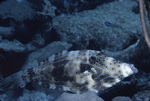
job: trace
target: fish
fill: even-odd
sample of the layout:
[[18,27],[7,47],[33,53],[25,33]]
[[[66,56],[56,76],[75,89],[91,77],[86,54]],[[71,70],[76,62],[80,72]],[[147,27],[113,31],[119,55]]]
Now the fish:
[[5,79],[0,81],[0,89],[4,89],[16,86],[17,87],[24,88],[27,83],[37,82],[39,85],[52,89],[56,89],[74,93],[84,93],[90,91],[92,91],[98,93],[105,90],[106,89],[111,87],[119,82],[125,78],[133,74],[138,72],[138,69],[132,64],[124,63],[117,60],[112,57],[108,56],[100,51],[92,50],[77,50],[69,51],[65,50],[63,51],[55,54],[49,57],[40,63],[37,67],[33,68],[29,68],[24,70],[20,70],[20,71],[10,76],[9,76]]

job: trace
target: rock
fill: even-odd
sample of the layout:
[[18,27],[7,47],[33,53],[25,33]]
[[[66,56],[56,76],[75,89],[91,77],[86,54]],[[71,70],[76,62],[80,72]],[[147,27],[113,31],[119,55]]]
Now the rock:
[[12,31],[14,31],[14,28],[12,27],[0,27],[0,35],[3,36],[8,37],[13,35]]
[[1,49],[7,52],[13,51],[14,52],[26,52],[35,50],[37,47],[36,47],[32,44],[33,42],[26,44],[25,45],[20,42],[17,40],[10,41],[5,39],[6,40],[1,40],[0,45],[0,49]]
[[112,1],[115,1],[113,0],[50,0],[51,3],[56,6],[61,13],[72,13],[81,11],[86,10],[93,9],[98,5]]
[[0,49],[3,49],[5,51],[10,51],[21,52],[25,50],[25,45],[24,45],[18,41],[16,40],[12,41],[4,40],[0,42]]
[[17,21],[24,21],[26,19],[32,19],[35,14],[35,12],[32,8],[30,4],[27,0],[25,0],[20,3],[19,3],[15,0],[7,0],[3,2],[0,4],[0,15],[2,18],[3,19],[11,18]]
[[0,101],[7,101],[8,96],[6,94],[2,94],[1,96],[0,94]]
[[144,91],[137,92],[132,98],[133,101],[150,101],[150,90],[142,90]]
[[[35,82],[36,83],[32,83],[32,84],[36,91],[37,91],[47,94],[54,97],[52,98],[55,99],[61,96],[62,94],[63,92],[64,94],[64,91],[56,89],[52,89],[45,87],[42,86]],[[54,100],[53,99],[53,101],[54,101]]]
[[[77,44],[78,46],[77,48],[83,49],[87,48],[98,49],[98,50],[105,49],[109,51],[120,51],[127,48],[138,40],[138,37],[142,35],[137,33],[142,33],[142,29],[140,20],[139,15],[134,14],[132,11],[133,8],[137,6],[137,3],[133,1],[129,1],[119,2],[115,1],[117,2],[114,2],[102,5],[93,10],[85,11],[72,15],[62,15],[55,17],[52,21],[52,26],[56,29],[57,33],[61,36],[61,40],[64,41],[71,42]],[[106,25],[106,22],[111,24],[111,26]]]
[[20,3],[24,1],[25,0],[15,0],[19,3]]
[[81,94],[76,94],[64,93],[57,99],[54,101],[105,101],[103,99],[98,96],[97,95],[96,93],[92,92],[89,92]]
[[[30,46],[33,46],[39,48],[39,47],[43,47],[45,45],[45,41],[43,37],[42,38],[41,34],[35,34],[32,40],[32,41],[25,45]],[[33,50],[29,48],[31,47],[29,47],[27,48],[30,50]]]
[[133,100],[129,97],[120,96],[113,98],[112,101],[131,101]]
[[51,4],[49,0],[43,0],[45,4],[44,6],[43,4],[43,8],[42,12],[38,12],[38,14],[40,14],[44,16],[46,16],[55,17],[55,13],[56,7]]
[[47,95],[44,93],[37,91],[32,91],[24,90],[23,96],[21,96],[16,100],[19,101],[51,101],[55,98],[53,96]]

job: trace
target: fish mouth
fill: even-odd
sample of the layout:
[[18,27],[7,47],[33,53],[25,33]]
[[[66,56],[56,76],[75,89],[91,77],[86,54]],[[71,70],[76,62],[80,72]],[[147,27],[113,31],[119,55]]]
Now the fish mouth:
[[130,64],[130,69],[131,69],[133,73],[137,73],[138,71],[137,67],[136,69],[135,66],[132,64]]

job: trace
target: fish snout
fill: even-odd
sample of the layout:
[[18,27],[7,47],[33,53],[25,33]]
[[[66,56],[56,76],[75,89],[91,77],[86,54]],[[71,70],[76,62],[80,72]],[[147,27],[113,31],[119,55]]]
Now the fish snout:
[[137,73],[138,71],[137,67],[136,69],[135,66],[133,64],[129,64],[131,65],[129,66],[133,73]]

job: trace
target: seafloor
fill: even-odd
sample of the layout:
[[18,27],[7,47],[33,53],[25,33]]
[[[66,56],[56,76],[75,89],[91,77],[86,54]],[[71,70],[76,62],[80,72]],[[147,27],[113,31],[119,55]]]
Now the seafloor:
[[[99,50],[110,56],[114,57],[116,59],[124,62],[131,63],[135,65],[139,72],[125,79],[118,84],[104,91],[99,94],[95,94],[94,92],[89,92],[82,94],[74,94],[57,90],[46,89],[40,86],[35,83],[29,84],[23,89],[19,88],[12,88],[8,90],[4,91],[0,91],[0,101],[149,101],[150,99],[150,57],[150,53],[144,39],[141,25],[138,5],[137,0],[0,0],[0,74],[1,80],[8,76],[23,69],[32,68],[37,67],[40,62],[46,58],[58,52],[65,50],[84,50],[88,49],[95,50]],[[149,24],[147,17],[146,20]]]

